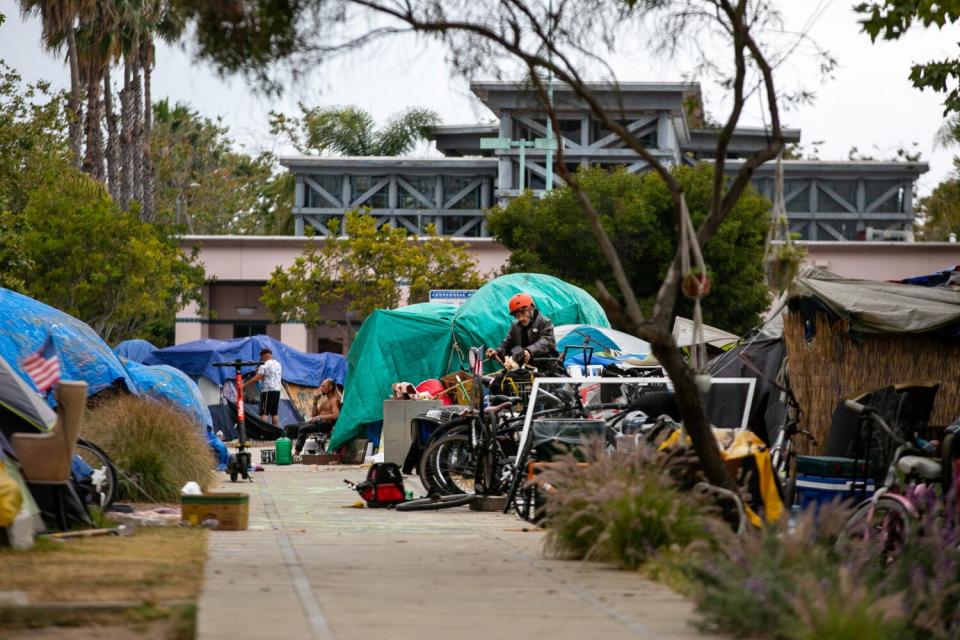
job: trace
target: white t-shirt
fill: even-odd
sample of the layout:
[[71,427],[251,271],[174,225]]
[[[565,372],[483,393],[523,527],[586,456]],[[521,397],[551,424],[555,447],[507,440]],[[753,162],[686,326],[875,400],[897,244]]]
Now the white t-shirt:
[[260,383],[262,391],[281,391],[281,373],[282,371],[280,363],[275,359],[271,359],[261,364],[257,372],[262,375]]

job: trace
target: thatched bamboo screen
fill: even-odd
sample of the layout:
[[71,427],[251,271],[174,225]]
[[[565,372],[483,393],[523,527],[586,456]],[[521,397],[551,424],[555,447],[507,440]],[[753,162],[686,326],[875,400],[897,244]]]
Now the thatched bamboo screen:
[[789,365],[790,383],[801,408],[803,425],[817,437],[822,449],[827,440],[833,413],[840,399],[854,396],[889,385],[915,381],[937,380],[941,382],[930,421],[930,425],[947,425],[960,415],[960,342],[915,334],[849,334],[845,321],[830,318],[824,314],[816,314],[815,336],[809,343],[805,340],[803,315],[797,313],[787,313],[784,322],[784,335]]

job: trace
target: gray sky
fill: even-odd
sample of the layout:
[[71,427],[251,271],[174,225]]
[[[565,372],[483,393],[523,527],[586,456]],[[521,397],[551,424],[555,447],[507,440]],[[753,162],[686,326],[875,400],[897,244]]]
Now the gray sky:
[[[934,149],[933,136],[943,121],[940,95],[915,90],[907,81],[910,63],[957,56],[960,27],[948,26],[943,31],[919,29],[897,42],[872,44],[860,31],[849,0],[785,1],[781,3],[787,27],[798,31],[816,16],[810,35],[840,61],[833,80],[820,84],[810,59],[799,56],[780,71],[782,85],[802,84],[818,92],[814,105],[799,107],[783,115],[785,125],[802,128],[802,142],[807,148],[812,141],[822,140],[821,159],[845,159],[851,146],[878,157],[890,157],[899,145],[911,146],[914,141],[932,168],[919,182],[920,194],[926,194],[951,172],[954,150]],[[313,104],[357,105],[369,110],[380,123],[396,112],[411,105],[431,107],[449,124],[490,121],[494,116],[468,93],[467,82],[448,71],[441,46],[408,37],[315,69],[295,84],[290,81],[282,98],[259,96],[241,77],[219,79],[210,67],[179,47],[159,47],[154,75],[153,97],[187,101],[207,117],[221,116],[237,142],[249,150],[291,151],[268,133],[267,114],[271,109],[295,114],[297,101]],[[63,63],[41,49],[39,20],[22,21],[15,0],[0,0],[0,10],[8,19],[0,28],[0,57],[29,80],[47,79],[57,87],[65,87],[69,79]],[[608,62],[621,81],[681,80],[685,69],[683,61],[655,59],[638,47]],[[723,94],[704,84],[706,108],[716,116],[722,115]],[[747,111],[743,124],[761,125],[758,107]]]

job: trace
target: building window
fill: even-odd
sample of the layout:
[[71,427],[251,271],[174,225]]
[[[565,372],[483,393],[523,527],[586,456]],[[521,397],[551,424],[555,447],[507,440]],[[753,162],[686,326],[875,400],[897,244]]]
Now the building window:
[[343,345],[342,341],[328,338],[321,338],[323,337],[317,339],[317,353],[324,353],[329,352],[331,353],[342,354],[343,350]]
[[238,322],[233,324],[233,338],[242,338],[251,337],[257,335],[266,335],[267,331],[267,327],[266,323],[260,323]]
[[[436,178],[431,176],[402,176],[402,180],[420,194],[423,198],[418,197],[402,182],[398,181],[398,208],[403,209],[431,209],[435,207],[435,194]],[[423,202],[425,198],[428,202]]]
[[810,184],[808,180],[784,180],[784,196],[786,200],[786,208],[788,212],[810,212],[810,207],[809,197],[810,191]]
[[867,209],[872,212],[885,213],[902,213],[904,209],[904,189],[899,182],[886,180],[865,180]]
[[461,198],[457,201],[449,204],[449,200],[468,187],[477,178],[469,176],[443,176],[444,207],[448,209],[465,210],[481,209],[480,200],[481,183],[475,184],[473,188]]
[[853,211],[857,211],[857,183],[853,180],[829,180],[817,179],[818,189],[817,212],[837,213],[850,212],[837,198],[826,191],[827,188],[833,191],[844,202],[850,205]]
[[[369,207],[375,209],[384,209],[389,207],[389,182],[385,180],[385,176],[369,176],[364,175],[352,177],[352,196],[353,206],[358,206]],[[366,193],[383,180],[378,190],[359,202],[354,202]]]
[[[337,175],[309,175],[310,179],[329,193],[335,200],[339,201],[342,197],[342,192],[343,176]],[[329,200],[321,193],[313,188],[309,182],[304,181],[305,193],[305,202],[304,206],[310,208],[339,208],[338,204]]]
[[445,216],[442,218],[443,224],[443,235],[463,237],[481,237],[482,220],[471,226],[467,229],[458,233],[458,230],[470,222],[480,218],[477,216]]

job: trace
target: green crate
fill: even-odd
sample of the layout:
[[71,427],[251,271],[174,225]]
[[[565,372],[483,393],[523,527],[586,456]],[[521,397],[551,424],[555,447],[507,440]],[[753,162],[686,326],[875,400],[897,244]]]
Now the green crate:
[[866,476],[867,466],[866,460],[856,460],[843,457],[798,455],[796,459],[796,470],[798,474],[826,477],[844,478],[861,477]]

